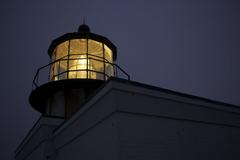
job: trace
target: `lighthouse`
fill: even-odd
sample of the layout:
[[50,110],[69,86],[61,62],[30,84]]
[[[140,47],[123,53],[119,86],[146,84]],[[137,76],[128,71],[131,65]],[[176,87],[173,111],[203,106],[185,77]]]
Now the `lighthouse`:
[[[82,103],[84,103],[86,99],[96,91],[98,87],[111,77],[117,76],[117,68],[122,69],[115,64],[117,57],[117,48],[108,38],[91,32],[89,26],[85,24],[81,24],[77,32],[69,33],[65,34],[54,40],[51,43],[48,50],[48,54],[50,57],[50,63],[38,69],[33,81],[33,90],[30,95],[29,100],[32,107],[44,115],[67,118],[74,114],[80,107]],[[48,70],[49,74],[47,82],[39,85],[39,78],[41,70]]]
[[92,33],[87,25],[83,24],[79,27],[78,32],[68,33],[54,40],[50,45],[48,52],[50,59],[50,63],[41,67],[37,71],[33,81],[33,88],[29,100],[33,108],[42,113],[40,117],[26,135],[15,151],[15,160],[64,160],[68,159],[75,160],[81,159],[128,160],[136,159],[147,160],[153,160],[157,159],[166,160],[184,159],[189,160],[195,159],[199,160],[206,159],[240,159],[239,148],[240,136],[240,106],[229,104],[153,86],[130,80],[129,75],[116,64],[117,50],[113,43],[105,37]]

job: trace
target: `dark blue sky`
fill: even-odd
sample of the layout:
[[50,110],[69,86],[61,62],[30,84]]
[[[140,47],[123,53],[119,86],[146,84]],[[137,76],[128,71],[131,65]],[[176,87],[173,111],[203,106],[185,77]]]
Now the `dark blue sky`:
[[37,1],[27,0],[23,1],[11,0],[2,0],[0,5],[1,27],[1,102],[2,109],[0,122],[1,128],[1,136],[0,141],[2,148],[0,154],[0,159],[13,159],[14,150],[38,118],[39,114],[31,108],[28,102],[33,77],[37,68],[49,62],[47,50],[52,40],[65,33],[76,31],[84,16],[92,32],[106,36],[118,47],[118,58],[117,63],[125,69],[131,76],[133,80],[164,88],[228,103],[240,105],[240,38],[240,2],[228,0],[185,0],[181,1],[177,0],[100,0],[48,0]]

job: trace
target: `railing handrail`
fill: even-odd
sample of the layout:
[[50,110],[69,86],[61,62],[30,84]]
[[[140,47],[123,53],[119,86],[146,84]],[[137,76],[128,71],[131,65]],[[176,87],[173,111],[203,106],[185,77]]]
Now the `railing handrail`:
[[[33,83],[32,88],[33,89],[38,87],[38,81],[40,73],[40,71],[50,66],[55,63],[62,61],[74,60],[81,59],[90,59],[110,64],[111,65],[114,67],[115,67],[116,72],[116,76],[118,77],[117,70],[120,70],[127,78],[127,80],[130,80],[130,75],[125,71],[118,65],[114,63],[109,62],[106,58],[90,54],[87,54],[94,57],[78,58],[70,58],[69,55],[64,56],[58,59],[43,66],[38,68],[36,73],[33,79]],[[85,69],[77,69],[72,71],[89,71],[98,73],[108,77],[108,78],[112,76],[110,76],[104,72],[100,72],[95,70]],[[59,73],[58,75],[65,74],[63,73],[69,72],[69,70]],[[85,54],[70,54],[73,55],[87,55]],[[69,57],[66,59],[64,58]],[[101,60],[99,59],[100,57],[101,59]],[[98,58],[93,58],[96,57]]]

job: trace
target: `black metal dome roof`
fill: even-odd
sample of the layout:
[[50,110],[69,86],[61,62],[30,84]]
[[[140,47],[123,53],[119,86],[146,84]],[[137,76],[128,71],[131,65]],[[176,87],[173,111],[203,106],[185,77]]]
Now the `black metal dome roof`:
[[54,50],[58,45],[66,41],[73,39],[91,39],[96,41],[101,42],[105,44],[112,50],[113,54],[113,60],[115,61],[117,57],[117,49],[115,45],[107,38],[103,36],[93,33],[90,32],[90,27],[88,25],[84,24],[83,24],[79,26],[78,31],[78,32],[67,33],[53,40],[49,47],[48,52],[49,56],[51,57]]

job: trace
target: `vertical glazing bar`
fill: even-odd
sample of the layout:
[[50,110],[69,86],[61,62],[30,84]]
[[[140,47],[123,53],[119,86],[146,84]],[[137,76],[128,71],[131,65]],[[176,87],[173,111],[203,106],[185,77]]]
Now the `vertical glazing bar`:
[[[54,80],[54,75],[55,71],[54,73],[55,69],[55,63],[57,62],[55,62],[51,64],[51,75],[50,79],[51,81]],[[55,61],[55,60],[54,59],[54,61]]]
[[86,77],[88,80],[89,76],[88,78],[89,74],[88,72],[89,70],[88,66],[90,66],[88,63],[89,63],[88,59],[89,60],[88,53],[88,38],[86,39],[86,43],[87,47],[86,45],[87,49],[86,47],[87,51],[86,56],[87,54],[86,58],[88,58],[86,60],[87,62],[86,66],[87,64],[86,69],[86,73],[87,71]]
[[105,64],[106,66],[105,59],[105,51],[104,44],[102,42],[102,46],[103,50],[102,48],[103,54],[103,58],[104,72],[103,74],[104,80],[106,80],[106,73],[105,66],[106,68]]
[[70,52],[70,39],[68,42],[68,50],[67,63],[67,80],[69,77],[69,66]]
[[58,74],[57,79],[60,80],[59,76],[60,72],[60,59],[58,62],[58,71],[57,76]]
[[52,74],[51,72],[52,75],[51,80],[54,80],[53,76],[54,78],[55,65],[55,64],[54,62],[51,66],[52,68],[52,72],[51,70]]
[[75,78],[77,79],[78,78],[78,74],[79,70],[77,69],[77,65],[74,72],[75,74]]

